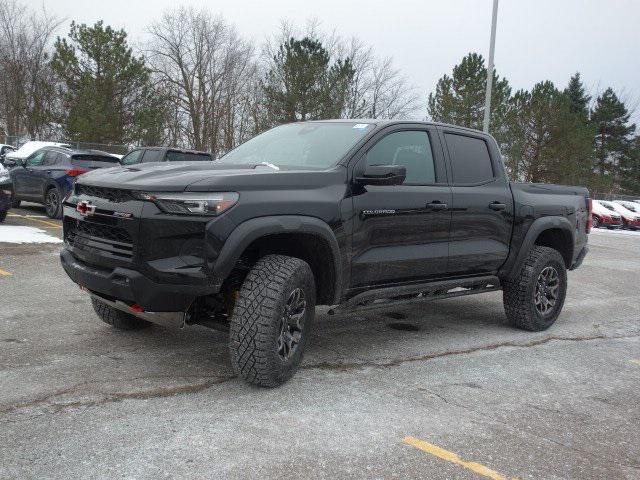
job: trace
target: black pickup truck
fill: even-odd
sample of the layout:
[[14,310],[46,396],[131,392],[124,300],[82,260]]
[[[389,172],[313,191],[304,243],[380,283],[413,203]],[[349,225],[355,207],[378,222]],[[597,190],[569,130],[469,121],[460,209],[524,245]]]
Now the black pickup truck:
[[276,386],[291,377],[302,359],[316,305],[328,305],[330,314],[409,305],[447,297],[502,290],[506,315],[514,326],[538,332],[553,325],[563,306],[567,285],[567,271],[579,266],[587,252],[587,236],[591,227],[591,201],[586,188],[509,182],[495,140],[487,134],[453,126],[420,122],[335,120],[297,123],[276,127],[248,141],[215,162],[156,163],[117,167],[90,172],[79,178],[64,205],[64,245],[60,260],[69,277],[91,295],[94,309],[102,320],[119,329],[135,329],[154,323],[179,325],[199,324],[229,330],[232,366],[245,381],[264,386]]

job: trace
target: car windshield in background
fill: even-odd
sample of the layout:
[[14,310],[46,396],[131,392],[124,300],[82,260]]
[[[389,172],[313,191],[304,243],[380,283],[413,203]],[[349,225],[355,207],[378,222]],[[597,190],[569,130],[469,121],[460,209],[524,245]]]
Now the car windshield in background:
[[316,169],[326,169],[336,164],[364,135],[373,128],[373,124],[349,122],[313,122],[311,123],[295,123],[279,126],[253,138],[230,152],[220,159],[220,163],[237,164],[259,164],[264,163],[286,168],[298,167]]
[[166,160],[170,162],[189,161],[212,161],[212,158],[210,154],[202,153],[188,152],[172,151],[168,151],[166,155]]

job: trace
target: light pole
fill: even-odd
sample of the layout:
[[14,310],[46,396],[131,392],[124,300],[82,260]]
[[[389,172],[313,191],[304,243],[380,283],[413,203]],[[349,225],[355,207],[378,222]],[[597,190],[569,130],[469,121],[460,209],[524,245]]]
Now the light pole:
[[491,29],[490,44],[488,65],[486,87],[484,116],[483,127],[483,131],[487,133],[489,132],[492,85],[494,66],[494,56],[497,18],[498,0],[493,0],[492,24]]

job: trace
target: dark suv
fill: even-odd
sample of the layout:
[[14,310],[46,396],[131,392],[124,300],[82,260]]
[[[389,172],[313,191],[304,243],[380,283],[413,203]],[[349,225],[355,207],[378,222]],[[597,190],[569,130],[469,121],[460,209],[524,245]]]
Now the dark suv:
[[210,153],[200,151],[179,149],[170,147],[144,147],[133,150],[125,155],[121,160],[121,165],[131,165],[140,163],[159,162],[197,161],[212,161],[213,159]]
[[34,152],[21,163],[9,171],[13,185],[13,196],[12,205],[15,209],[23,200],[44,204],[48,218],[62,218],[62,201],[72,189],[76,179],[80,175],[94,169],[108,167],[119,166],[119,158],[105,152],[94,150],[76,150],[63,147],[45,147]]

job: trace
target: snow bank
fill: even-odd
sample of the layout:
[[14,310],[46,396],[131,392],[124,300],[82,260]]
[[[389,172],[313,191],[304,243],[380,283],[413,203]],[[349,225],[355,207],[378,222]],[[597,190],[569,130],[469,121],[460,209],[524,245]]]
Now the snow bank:
[[62,243],[62,240],[54,236],[50,235],[45,231],[38,228],[25,226],[18,226],[0,225],[0,243]]
[[591,230],[591,234],[615,235],[613,236],[621,235],[625,235],[636,236],[640,237],[640,230],[635,231],[619,229],[620,230],[612,230],[599,228],[595,228]]

